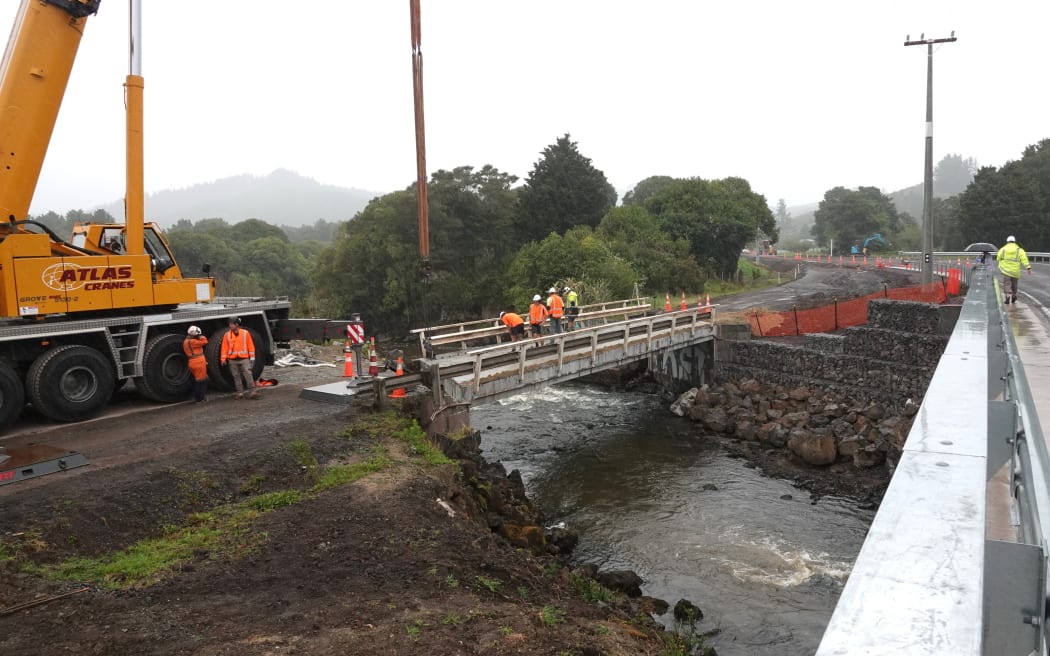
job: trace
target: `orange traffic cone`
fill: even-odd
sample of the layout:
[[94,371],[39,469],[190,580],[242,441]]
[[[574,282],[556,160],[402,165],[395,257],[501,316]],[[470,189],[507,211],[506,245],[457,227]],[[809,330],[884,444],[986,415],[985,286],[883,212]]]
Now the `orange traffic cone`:
[[865,266],[869,265],[868,264],[867,256],[865,254],[862,264]]
[[670,303],[669,293],[665,294],[665,311],[668,312],[672,311],[671,302]]
[[698,293],[697,300],[697,310],[698,314],[703,312],[703,301],[702,296]]
[[378,375],[377,355],[376,352],[375,339],[373,336],[370,341],[370,350],[368,374],[369,376],[373,377]]
[[684,291],[683,290],[681,297],[680,310],[684,310],[683,311],[687,309],[687,305],[686,298]]
[[345,357],[343,377],[353,377],[355,376],[354,372],[352,354],[348,340],[344,348]]
[[711,310],[711,305],[709,293],[706,297],[706,310],[709,311]]
[[[401,387],[394,389],[389,398],[402,398],[406,396],[405,388]],[[402,362],[403,358],[399,356],[397,362],[397,366],[395,374],[396,377],[404,376]]]

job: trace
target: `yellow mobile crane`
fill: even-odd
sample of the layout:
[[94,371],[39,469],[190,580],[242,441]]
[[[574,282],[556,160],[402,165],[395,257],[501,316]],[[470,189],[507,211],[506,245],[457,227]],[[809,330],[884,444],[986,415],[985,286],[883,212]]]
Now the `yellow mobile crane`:
[[[120,385],[132,378],[139,393],[161,402],[185,401],[193,384],[181,346],[188,327],[195,324],[211,337],[206,353],[211,385],[228,390],[233,380],[219,361],[220,342],[229,317],[240,317],[242,326],[251,332],[256,345],[255,379],[272,360],[275,341],[293,336],[310,339],[338,330],[323,320],[290,320],[288,300],[214,300],[214,279],[184,277],[159,229],[143,217],[143,82],[140,59],[140,0],[131,0],[131,67],[125,83],[127,114],[127,165],[126,218],[123,224],[77,224],[68,240],[26,218],[86,23],[99,10],[100,0],[22,0],[0,68],[0,429],[16,421],[28,400],[38,412],[55,421],[77,421],[94,415],[106,405]],[[12,466],[0,445],[0,485],[13,479]]]
[[134,64],[126,82],[127,116],[127,217],[124,224],[78,224],[69,242],[42,226],[26,219],[87,18],[96,12],[101,0],[23,0],[0,72],[0,290],[0,317],[46,317],[50,315],[175,306],[185,302],[211,302],[214,292],[213,279],[184,279],[159,229],[143,218],[142,79]]

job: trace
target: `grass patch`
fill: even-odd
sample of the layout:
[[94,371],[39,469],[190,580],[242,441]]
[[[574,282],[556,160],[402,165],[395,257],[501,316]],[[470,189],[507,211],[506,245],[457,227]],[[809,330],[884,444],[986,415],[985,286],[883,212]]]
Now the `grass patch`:
[[390,460],[385,451],[381,449],[377,449],[373,456],[367,460],[356,463],[344,465],[335,465],[327,467],[312,489],[315,493],[350,483],[382,469],[390,464]]
[[614,592],[603,586],[597,581],[591,578],[574,573],[570,575],[570,583],[577,595],[586,602],[610,602],[614,600],[616,596]]
[[413,455],[421,455],[428,464],[435,465],[451,464],[453,461],[446,457],[442,451],[431,442],[416,420],[412,420],[410,424],[405,426],[395,434],[397,438],[407,443]]
[[[254,496],[239,502],[188,515],[184,526],[165,525],[161,536],[140,540],[123,550],[94,558],[70,558],[54,565],[40,566],[29,563],[24,565],[22,570],[51,579],[93,581],[104,588],[125,588],[155,583],[180,565],[206,555],[211,558],[223,556],[238,557],[256,548],[266,540],[266,534],[251,531],[251,524],[263,514],[308,500],[329,489],[355,481],[387,466],[391,462],[384,451],[378,451],[369,459],[358,463],[328,467],[321,475],[308,443],[298,439],[289,445],[299,464],[306,467],[318,479],[309,491],[295,489],[278,491]],[[15,556],[7,547],[0,549],[0,563]]]
[[476,578],[477,583],[482,587],[489,590],[491,592],[496,593],[501,585],[501,581],[496,579],[492,579],[479,575]]
[[296,439],[289,443],[288,448],[296,463],[306,472],[308,479],[316,483],[319,478],[319,465],[310,445],[305,439]]
[[543,607],[540,613],[540,619],[542,624],[546,627],[552,627],[564,622],[565,611],[555,606],[548,605]]
[[299,490],[284,490],[256,496],[244,502],[246,507],[263,512],[270,511],[297,503],[305,499],[307,495],[303,492]]

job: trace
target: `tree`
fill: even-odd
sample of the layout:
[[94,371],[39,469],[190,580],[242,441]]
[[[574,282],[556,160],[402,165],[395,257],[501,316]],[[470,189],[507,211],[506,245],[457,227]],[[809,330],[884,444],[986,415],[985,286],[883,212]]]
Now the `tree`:
[[987,241],[1001,244],[1009,234],[1014,234],[1027,250],[1041,251],[1050,248],[1050,223],[1046,220],[1050,210],[1050,139],[1045,139],[1026,148],[1021,159],[1009,162],[999,169],[986,167],[979,170],[968,188],[961,195],[959,201],[958,232],[965,242]]
[[684,239],[673,239],[660,229],[658,222],[646,209],[635,204],[611,209],[599,225],[597,232],[606,242],[613,253],[625,259],[639,275],[637,282],[644,284],[645,288],[655,294],[675,290],[699,293],[703,290],[705,278],[702,268],[690,252],[690,243]]
[[782,198],[778,200],[777,207],[774,214],[778,230],[782,230],[790,221],[792,217],[791,213],[788,211],[785,199]]
[[972,158],[963,158],[958,154],[948,154],[936,166],[934,170],[934,183],[935,195],[941,198],[958,194],[964,191],[972,181],[978,168],[976,161]]
[[541,242],[531,242],[522,247],[509,266],[509,278],[513,283],[510,296],[511,306],[520,310],[526,308],[533,294],[544,293],[552,285],[558,287],[571,279],[587,292],[583,303],[597,302],[629,297],[639,276],[626,260],[614,252],[605,241],[588,226],[577,226],[562,234],[552,233]]
[[427,305],[432,309],[430,321],[445,323],[495,312],[508,299],[506,269],[517,248],[512,228],[518,194],[510,187],[517,179],[488,165],[478,170],[468,166],[434,172],[429,183],[431,284],[424,290],[420,273],[415,186],[374,199],[359,215],[340,229],[331,247],[321,251],[312,277],[317,305],[326,315],[341,316],[357,311],[381,330],[405,333],[411,328],[424,326],[424,291]]
[[634,205],[643,206],[646,200],[651,197],[670,186],[674,183],[675,179],[669,176],[652,176],[639,182],[633,189],[625,194],[623,200],[623,205]]
[[706,180],[698,178],[680,179],[648,199],[644,206],[655,216],[659,226],[674,239],[685,239],[690,245],[690,251],[699,263],[713,273],[731,275],[736,272],[740,251],[762,231],[774,241],[779,237],[775,221],[764,196],[752,191],[748,182],[741,178],[731,177],[720,180]]
[[615,189],[607,180],[603,172],[593,166],[590,159],[580,153],[575,142],[567,134],[543,150],[542,157],[534,166],[520,192],[520,216],[518,233],[522,242],[542,239],[552,232],[562,232],[576,225],[596,226],[608,210],[615,205],[617,197]]
[[860,187],[855,190],[836,187],[826,192],[814,216],[814,224],[811,230],[820,245],[827,245],[832,239],[841,251],[853,245],[860,246],[868,238],[877,233],[889,241],[895,240],[902,227],[900,215],[891,199],[875,187]]

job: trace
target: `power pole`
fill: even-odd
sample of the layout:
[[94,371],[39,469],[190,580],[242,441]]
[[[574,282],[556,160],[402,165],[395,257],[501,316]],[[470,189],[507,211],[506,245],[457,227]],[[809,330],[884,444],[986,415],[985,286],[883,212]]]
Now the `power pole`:
[[952,30],[950,38],[932,39],[925,39],[923,33],[917,41],[910,40],[910,35],[906,37],[905,46],[926,45],[928,52],[925,153],[925,170],[924,185],[922,239],[923,263],[921,280],[923,284],[931,283],[933,267],[932,257],[933,241],[933,225],[932,208],[933,186],[933,111],[932,107],[933,71],[933,48],[934,44],[956,42],[955,32]]

